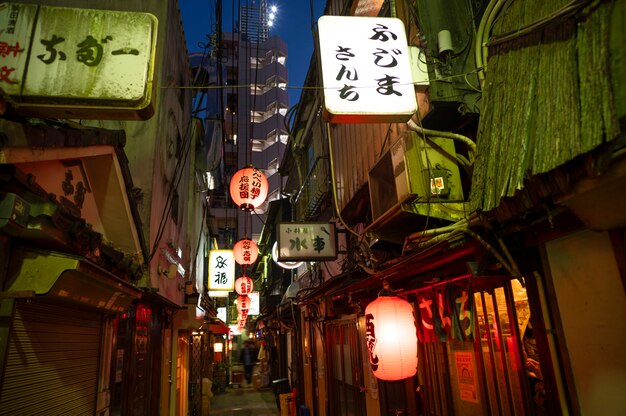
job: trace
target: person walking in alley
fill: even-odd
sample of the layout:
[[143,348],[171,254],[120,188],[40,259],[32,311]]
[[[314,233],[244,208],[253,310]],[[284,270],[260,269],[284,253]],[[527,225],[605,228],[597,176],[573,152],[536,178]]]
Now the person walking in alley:
[[253,342],[247,339],[244,343],[244,347],[241,349],[239,361],[243,364],[244,368],[244,376],[247,383],[249,386],[252,382],[252,378],[254,366],[257,360],[258,351],[255,347]]

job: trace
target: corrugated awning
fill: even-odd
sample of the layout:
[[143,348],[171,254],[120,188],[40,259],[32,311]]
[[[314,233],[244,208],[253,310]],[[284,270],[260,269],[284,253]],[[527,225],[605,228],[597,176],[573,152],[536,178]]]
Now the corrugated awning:
[[74,256],[63,253],[25,248],[16,248],[11,254],[4,293],[9,297],[14,293],[31,294],[78,304],[103,311],[120,312],[126,310],[132,301],[141,297],[142,291],[82,257]]

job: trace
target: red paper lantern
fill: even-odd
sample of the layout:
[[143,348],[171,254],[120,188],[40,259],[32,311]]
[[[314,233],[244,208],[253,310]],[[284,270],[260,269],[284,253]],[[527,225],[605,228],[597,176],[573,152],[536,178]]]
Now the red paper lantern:
[[380,296],[367,306],[365,311],[366,341],[370,364],[374,374],[378,379],[391,381],[404,379],[416,375],[418,361],[417,354],[417,337],[413,309],[407,301],[395,296]]
[[252,240],[247,239],[243,239],[234,244],[233,251],[234,257],[236,262],[241,265],[251,265],[257,260],[259,251],[256,243]]
[[241,210],[248,211],[252,211],[260,206],[264,202],[267,197],[269,188],[267,179],[261,171],[252,167],[247,167],[236,172],[231,179],[230,184],[230,195],[233,201]]
[[241,276],[235,280],[235,291],[240,295],[246,295],[252,292],[253,288],[253,281],[250,277],[246,276]]
[[251,300],[250,297],[246,296],[239,296],[237,299],[237,308],[240,312],[245,310],[249,310]]

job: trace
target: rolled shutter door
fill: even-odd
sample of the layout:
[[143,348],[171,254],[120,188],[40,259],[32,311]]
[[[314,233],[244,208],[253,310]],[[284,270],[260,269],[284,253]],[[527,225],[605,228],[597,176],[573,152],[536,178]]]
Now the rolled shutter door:
[[41,415],[52,416],[93,415],[95,411],[98,374],[100,336],[102,315],[98,313],[45,303],[36,300],[30,302],[18,301],[9,340],[6,365],[0,392],[0,415]]

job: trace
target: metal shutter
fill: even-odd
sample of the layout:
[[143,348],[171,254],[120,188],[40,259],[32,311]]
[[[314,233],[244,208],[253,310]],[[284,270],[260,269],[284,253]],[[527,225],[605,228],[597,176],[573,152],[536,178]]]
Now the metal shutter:
[[11,330],[4,376],[0,392],[0,415],[43,415],[50,416],[93,415],[95,411],[98,374],[98,363],[102,314],[95,313],[36,301],[18,301]]

